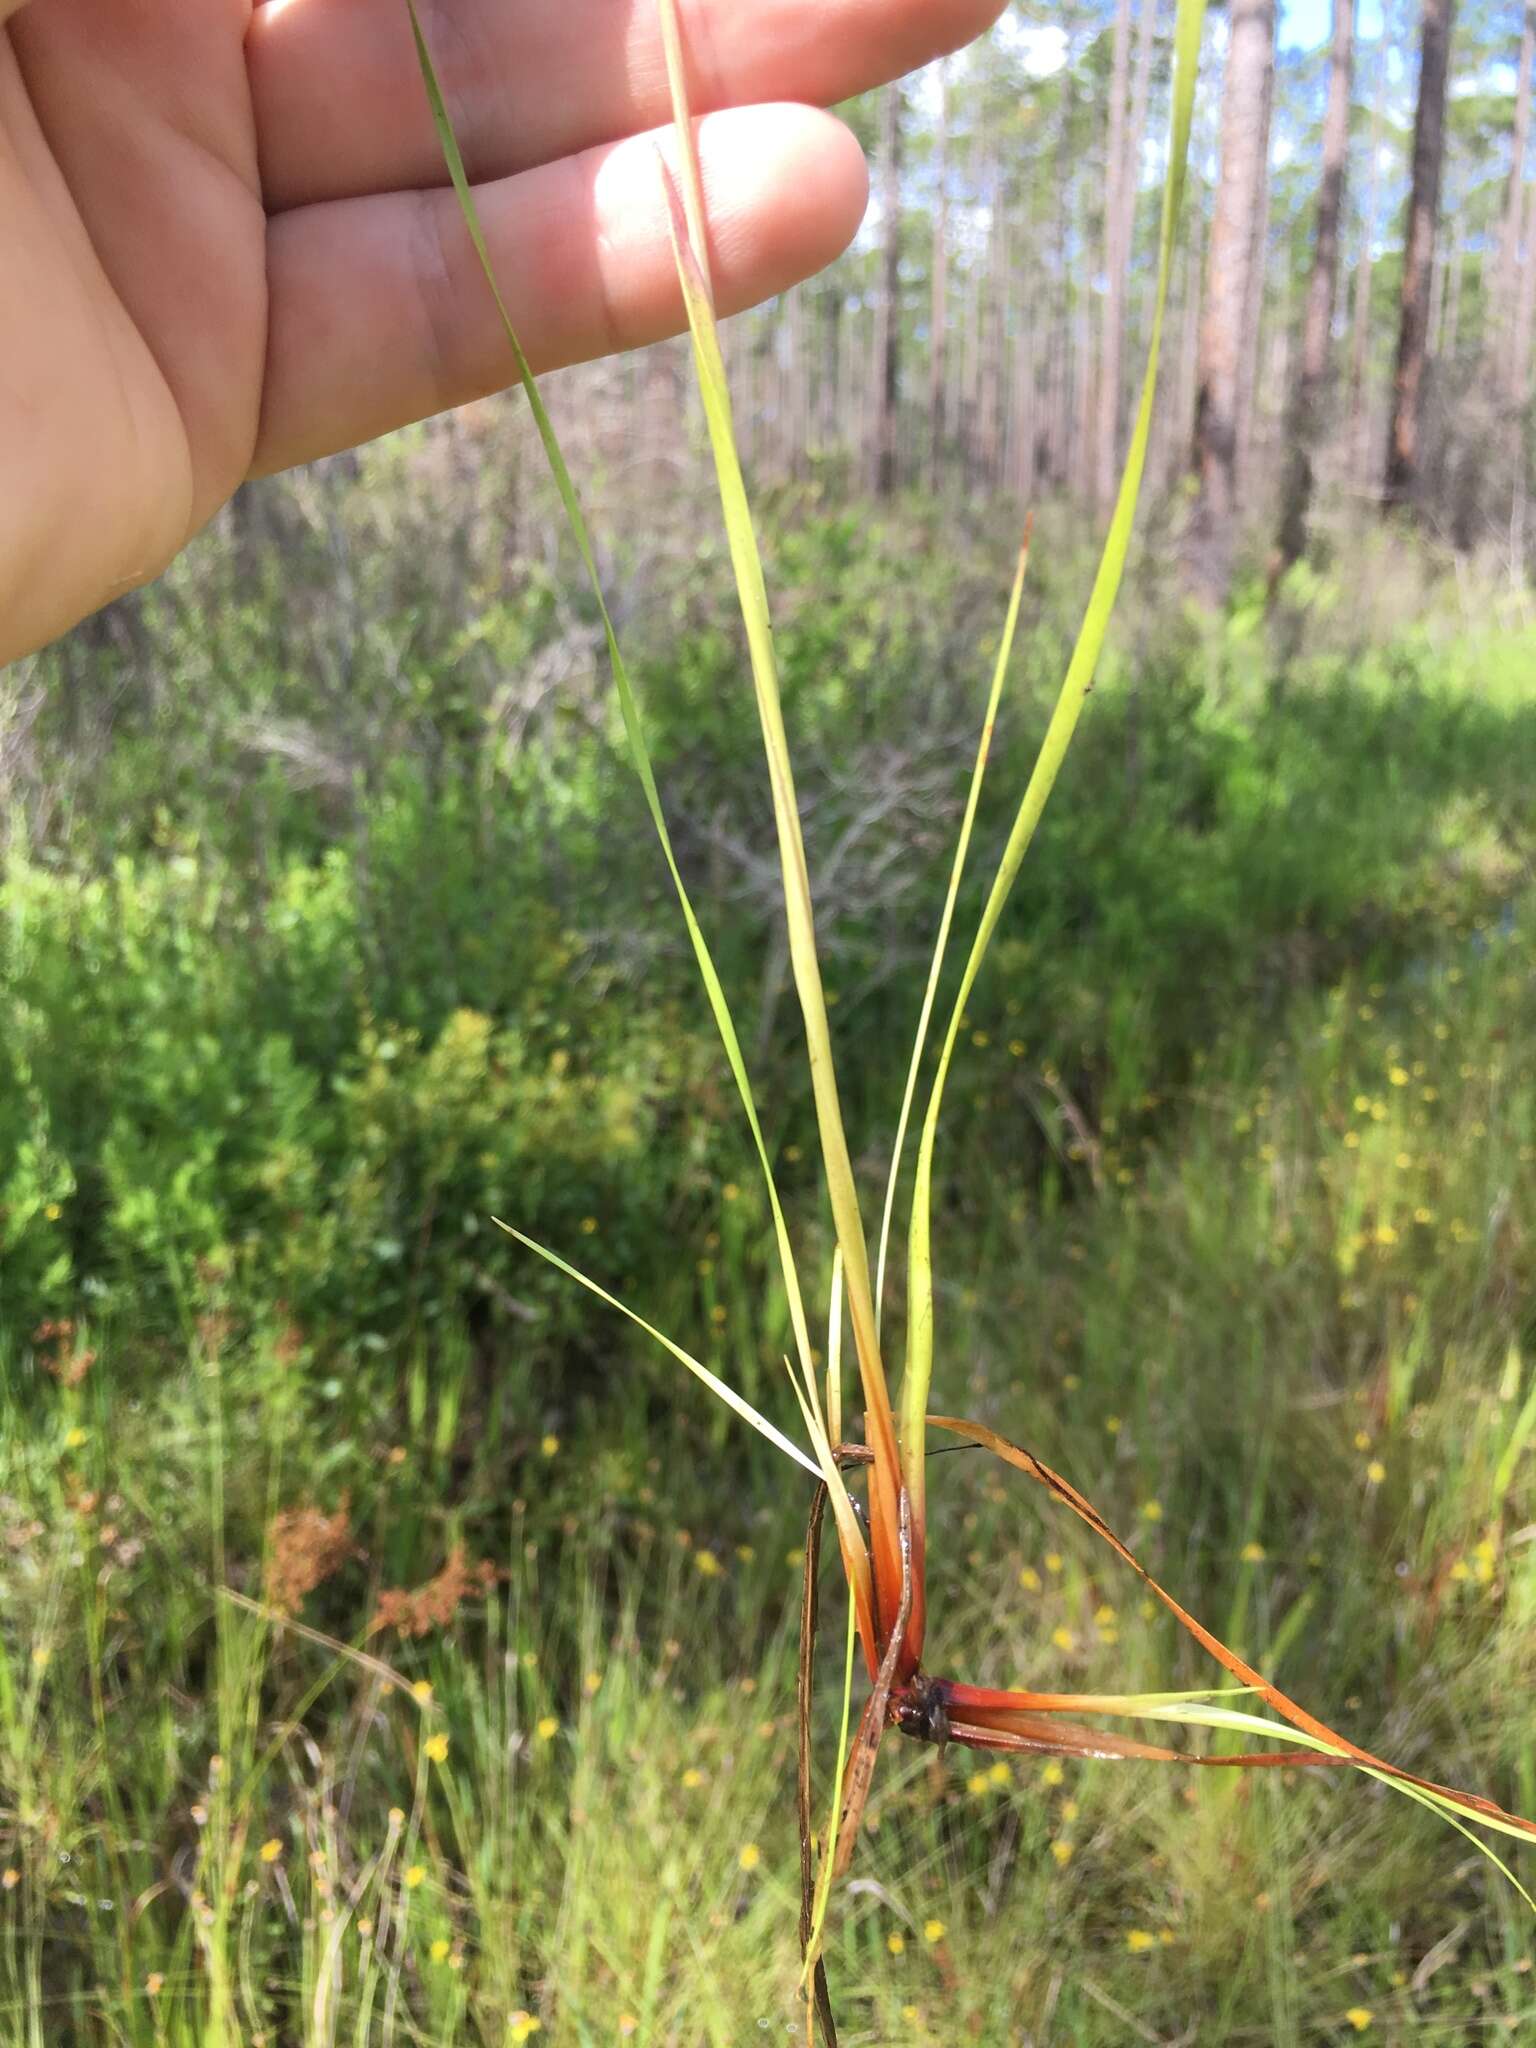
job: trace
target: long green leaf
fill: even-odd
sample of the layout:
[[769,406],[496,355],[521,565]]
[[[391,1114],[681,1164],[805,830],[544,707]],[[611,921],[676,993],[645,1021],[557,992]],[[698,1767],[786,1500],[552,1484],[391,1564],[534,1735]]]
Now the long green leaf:
[[794,1462],[819,1480],[823,1475],[820,1468],[805,1452],[716,1374],[626,1304],[552,1250],[501,1219],[494,1219],[500,1229],[632,1322],[696,1376],[720,1400]]
[[[642,728],[637,701],[606,601],[588,527],[559,442],[504,301],[415,0],[406,0],[417,55],[438,139],[471,242],[490,293],[599,612],[629,749],[688,933],[708,1001],[749,1126],[768,1195],[796,1348],[803,1372],[812,1371],[810,1337],[796,1263],[743,1054],[723,986],[679,870]],[[843,1482],[833,1467],[834,1492]]]
[[909,1315],[906,1364],[901,1395],[901,1444],[920,1547],[925,1520],[923,1444],[934,1353],[934,1307],[931,1204],[933,1163],[944,1090],[965,1009],[1019,870],[1074,733],[1093,680],[1125,568],[1149,443],[1175,241],[1182,208],[1205,0],[1178,0],[1168,168],[1164,183],[1154,318],[1138,411],[1112,519],[1080,632],[1045,736],[1006,845],[965,966],[944,1039],[921,1132],[909,1236]]
[[880,1354],[865,1237],[838,1093],[794,777],[784,722],[764,575],[735,439],[730,395],[714,312],[695,141],[689,117],[675,0],[660,0],[667,46],[675,125],[686,185],[695,196],[695,219],[687,218],[670,175],[663,168],[672,238],[743,622],[775,816],[793,977],[802,1014],[821,1151],[838,1244],[843,1254],[845,1285],[875,1459],[871,1516],[882,1624],[888,1624],[900,1568],[896,1532],[901,1474],[889,1394]]

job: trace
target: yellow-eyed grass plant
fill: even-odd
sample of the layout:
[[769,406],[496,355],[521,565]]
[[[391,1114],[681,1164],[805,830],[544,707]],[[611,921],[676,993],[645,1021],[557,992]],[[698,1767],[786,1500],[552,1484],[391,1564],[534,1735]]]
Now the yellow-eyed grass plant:
[[[706,215],[676,0],[658,0],[673,105],[676,163],[658,165],[742,618],[774,812],[789,941],[835,1239],[825,1400],[815,1370],[803,1289],[742,1050],[720,979],[675,859],[634,693],[606,602],[578,496],[501,294],[414,0],[405,0],[446,164],[599,609],[626,737],[758,1158],[768,1198],[797,1356],[785,1364],[811,1447],[810,1456],[714,1372],[557,1254],[505,1224],[512,1236],[635,1323],[784,1454],[815,1476],[802,1605],[800,1778],[806,2018],[834,2042],[836,2028],[818,1954],[832,1885],[851,1859],[884,1731],[986,1751],[1231,1769],[1302,1765],[1355,1768],[1439,1812],[1464,1834],[1469,1821],[1529,1842],[1536,1826],[1485,1799],[1414,1775],[1347,1739],[1281,1692],[1158,1586],[1083,1494],[1032,1454],[983,1424],[930,1411],[936,1327],[932,1249],[932,1181],[945,1090],[967,1003],[1089,695],[1127,560],[1153,415],[1170,274],[1182,204],[1205,0],[1178,0],[1169,144],[1162,199],[1152,337],[1125,469],[1078,639],[953,996],[921,1123],[908,1229],[906,1358],[898,1408],[888,1390],[880,1312],[904,1147],[1020,609],[1028,547],[1021,548],[901,1104],[873,1274],[839,1096],[790,751],[782,711],[766,587],[738,455],[711,288]],[[1213,1691],[1069,1694],[983,1688],[925,1673],[928,1436],[933,1427],[990,1452],[1040,1485],[1108,1545],[1238,1686]],[[851,1598],[833,1798],[817,1871],[809,1808],[809,1720],[820,1516],[830,1501]],[[1285,1742],[1284,1750],[1205,1755],[1112,1734],[1060,1717],[1073,1713],[1204,1728]],[[841,1332],[846,1308],[863,1397],[865,1442],[844,1443]],[[856,1640],[872,1685],[853,1741],[848,1735]],[[868,1466],[867,1542],[844,1468]],[[1235,1693],[1260,1699],[1278,1719],[1228,1705]],[[1481,1838],[1469,1836],[1514,1885],[1519,1882]]]

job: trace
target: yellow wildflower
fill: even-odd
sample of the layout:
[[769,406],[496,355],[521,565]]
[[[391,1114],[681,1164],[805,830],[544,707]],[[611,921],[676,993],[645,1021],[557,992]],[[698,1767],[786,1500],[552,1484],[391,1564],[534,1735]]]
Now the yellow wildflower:
[[1369,2028],[1372,2023],[1374,2015],[1371,2009],[1356,2005],[1347,2010],[1344,2016],[1349,2025],[1357,2032],[1362,2032]]
[[947,1931],[945,1923],[941,1919],[931,1918],[924,1923],[923,1933],[925,1941],[930,1945],[934,1945],[942,1941]]
[[1368,1482],[1374,1485],[1380,1484],[1386,1478],[1386,1467],[1380,1459],[1373,1459],[1366,1468],[1366,1475]]
[[903,1954],[906,1946],[905,1937],[899,1932],[894,1931],[887,1936],[886,1945],[888,1953],[894,1957]]
[[270,1838],[261,1844],[258,1854],[261,1861],[265,1864],[271,1864],[278,1860],[282,1852],[282,1844],[279,1838]]
[[1059,1839],[1052,1842],[1050,1846],[1050,1853],[1059,1867],[1064,1868],[1071,1862],[1074,1853],[1073,1844],[1064,1840]]
[[542,1456],[546,1459],[552,1459],[558,1454],[560,1447],[560,1438],[555,1433],[547,1433],[542,1437],[540,1447]]
[[1128,1931],[1126,1938],[1126,1945],[1129,1952],[1134,1955],[1146,1954],[1153,1950],[1157,1944],[1155,1935],[1150,1931],[1138,1928],[1134,1928]]
[[759,1867],[761,1860],[761,1851],[757,1843],[748,1843],[742,1847],[738,1857],[739,1868],[744,1872],[751,1873]]
[[446,1937],[438,1937],[431,1942],[429,1954],[433,1962],[440,1963],[446,1959],[449,1953],[451,1944]]
[[1024,1566],[1019,1573],[1019,1584],[1025,1590],[1033,1593],[1041,1590],[1042,1582],[1038,1573],[1032,1566]]
[[403,1881],[407,1890],[414,1890],[419,1888],[425,1880],[426,1872],[424,1866],[417,1864],[411,1864],[404,1872]]
[[449,1736],[440,1732],[429,1737],[424,1746],[427,1759],[436,1764],[445,1763],[449,1750]]
[[539,1741],[545,1743],[550,1742],[559,1731],[560,1724],[558,1718],[552,1715],[546,1715],[540,1719],[536,1725],[536,1734]]

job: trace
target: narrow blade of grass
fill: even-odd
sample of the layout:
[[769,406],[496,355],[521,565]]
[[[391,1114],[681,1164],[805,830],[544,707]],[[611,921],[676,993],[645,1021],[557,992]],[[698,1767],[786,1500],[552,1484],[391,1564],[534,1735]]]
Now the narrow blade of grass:
[[[724,989],[679,870],[648,751],[633,688],[606,601],[588,528],[564,457],[503,298],[415,1],[406,0],[416,51],[439,142],[475,253],[493,300],[519,380],[530,407],[563,508],[597,604],[630,752],[680,907],[707,998],[748,1123],[769,1199],[776,1243],[799,1361],[807,1378],[812,1372],[811,1346],[801,1286],[785,1218],[739,1040]],[[817,1474],[828,1479],[834,1493],[846,1491],[836,1465]],[[709,1374],[705,1381],[718,1391],[725,1385]],[[872,1664],[878,1653],[873,1640],[867,1645]],[[732,1396],[728,1405],[747,1409]],[[802,1453],[793,1451],[798,1462],[807,1463]]]
[[694,1374],[714,1395],[789,1458],[819,1480],[823,1475],[817,1464],[770,1421],[717,1375],[632,1309],[558,1254],[497,1217],[497,1227],[628,1319]]
[[695,139],[689,117],[675,0],[659,0],[668,46],[675,126],[685,183],[694,195],[695,219],[687,218],[666,165],[662,166],[673,246],[693,347],[696,374],[716,472],[723,521],[744,625],[776,823],[792,973],[802,1014],[821,1152],[837,1239],[843,1255],[845,1284],[875,1463],[871,1486],[871,1520],[877,1604],[882,1629],[891,1625],[900,1573],[896,1515],[902,1476],[890,1398],[880,1353],[863,1224],[841,1110],[814,927],[814,916],[792,764],[784,723],[764,574],[737,450],[728,384],[714,313]]
[[988,897],[953,1004],[922,1127],[909,1233],[909,1315],[906,1360],[901,1396],[901,1448],[913,1495],[914,1522],[920,1533],[925,1525],[925,1491],[922,1446],[934,1356],[931,1196],[933,1163],[944,1090],[966,1005],[1086,702],[1123,576],[1148,449],[1175,242],[1182,208],[1205,0],[1178,0],[1169,156],[1164,185],[1153,323],[1139,406],[1110,526],[1080,632],[1050,721]]

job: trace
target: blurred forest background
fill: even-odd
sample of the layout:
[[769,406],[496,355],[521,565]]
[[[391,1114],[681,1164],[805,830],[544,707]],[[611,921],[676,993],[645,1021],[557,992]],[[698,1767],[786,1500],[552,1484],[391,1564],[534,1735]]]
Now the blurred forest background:
[[[0,2037],[21,2044],[719,2044],[792,2037],[796,2008],[793,1646],[806,1489],[639,1336],[497,1233],[498,1214],[564,1252],[790,1425],[770,1225],[614,711],[601,633],[520,402],[498,396],[345,457],[247,488],[171,573],[0,676]],[[1184,1601],[1312,1707],[1404,1764],[1536,1813],[1536,984],[1536,349],[1535,10],[1517,0],[1236,0],[1211,15],[1140,532],[1101,680],[973,1006],[940,1154],[938,1404],[985,1417],[1068,1472]],[[1023,513],[1037,515],[1023,621],[960,924],[972,924],[1080,620],[1148,346],[1170,66],[1168,0],[1077,1],[1057,13],[1017,5],[971,50],[845,110],[872,154],[873,204],[856,246],[826,273],[727,328],[738,425],[763,533],[851,1135],[869,1199],[880,1184]],[[1460,1837],[1366,1782],[969,1761],[912,1749],[884,1758],[858,1885],[835,1909],[829,1958],[849,2040],[1003,2044],[1471,2042],[1536,2035],[1530,1911]],[[552,377],[547,394],[588,508],[680,854],[738,1016],[799,1240],[830,1263],[745,663],[684,345]],[[1120,1690],[1215,1682],[1089,1541],[961,1456],[935,1466],[934,1656],[980,1682]]]

